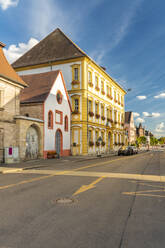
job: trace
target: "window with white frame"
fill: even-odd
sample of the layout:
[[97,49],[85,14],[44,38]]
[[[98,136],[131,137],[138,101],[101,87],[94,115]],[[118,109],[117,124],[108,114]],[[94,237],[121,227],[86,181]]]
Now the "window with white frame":
[[88,103],[88,108],[91,113],[92,110],[92,101],[90,99]]
[[99,112],[98,103],[96,101],[95,108],[95,113],[98,114]]
[[99,136],[99,132],[97,131],[96,130],[95,136],[96,142],[98,140]]
[[93,131],[89,130],[88,137],[89,141],[92,141],[92,132]]
[[79,99],[75,99],[75,110],[78,111],[79,111]]
[[104,92],[104,83],[105,82],[101,81],[101,91]]
[[88,82],[92,82],[92,75],[91,71],[88,71]]
[[95,87],[98,87],[98,78],[99,77],[95,76]]
[[74,68],[74,80],[78,81],[79,77],[79,69],[78,68]]
[[101,108],[101,116],[104,116],[104,107],[102,103]]

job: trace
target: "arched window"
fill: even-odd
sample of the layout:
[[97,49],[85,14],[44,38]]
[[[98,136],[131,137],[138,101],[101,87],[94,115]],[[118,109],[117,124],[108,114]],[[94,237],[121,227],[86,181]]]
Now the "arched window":
[[53,113],[54,112],[50,111],[48,113],[48,127],[49,129],[53,129]]
[[69,117],[65,116],[65,120],[64,122],[65,128],[64,126],[65,131],[68,131],[68,118]]

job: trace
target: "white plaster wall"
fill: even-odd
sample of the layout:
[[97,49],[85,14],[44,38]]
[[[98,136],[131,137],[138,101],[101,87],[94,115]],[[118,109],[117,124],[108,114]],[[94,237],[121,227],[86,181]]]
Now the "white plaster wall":
[[[63,136],[63,150],[70,149],[70,122],[71,114],[69,105],[67,97],[65,91],[62,81],[61,75],[59,74],[54,84],[48,97],[45,102],[45,114],[44,112],[45,120],[45,128],[44,126],[45,132],[45,137],[44,150],[55,150],[55,135],[56,131],[58,128],[61,129]],[[55,110],[57,110],[63,112],[63,121],[62,125],[60,124],[56,124],[55,121]],[[48,129],[48,112],[51,110],[53,113],[53,129]],[[56,99],[56,95],[58,90],[60,90],[63,96],[63,99],[61,104],[58,104],[58,103]],[[68,132],[64,131],[64,119],[67,114],[68,118]]]
[[[45,67],[33,69],[21,71],[17,73],[20,75],[25,75],[41,73],[48,72],[53,70],[53,71],[57,70],[61,70],[64,78],[67,90],[70,90],[72,86],[71,84],[72,80],[72,68],[71,66],[75,64],[79,64],[81,65],[81,62],[81,61],[78,62],[68,63],[56,65]],[[80,67],[80,85],[81,83],[81,78],[82,78],[81,74],[82,74],[81,70],[81,66]]]

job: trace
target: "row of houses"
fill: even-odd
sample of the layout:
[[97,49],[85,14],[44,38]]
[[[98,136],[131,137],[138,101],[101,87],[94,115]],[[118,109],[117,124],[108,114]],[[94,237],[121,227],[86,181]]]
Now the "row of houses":
[[10,66],[4,56],[3,51],[4,44],[0,43],[0,137],[0,157],[1,161],[9,161],[23,159],[33,159],[38,157],[42,157],[46,158],[48,153],[55,151],[61,155],[80,155],[93,154],[99,151],[107,153],[126,142],[124,125],[125,121],[124,101],[125,91],[118,83],[113,80],[103,67],[100,66],[94,61],[65,35],[60,29],[57,29],[26,53]]
[[136,139],[139,137],[145,136],[148,137],[152,137],[153,135],[150,131],[146,130],[145,127],[144,128],[140,122],[138,126],[135,125],[134,121],[133,112],[131,111],[127,111],[129,112],[125,112],[125,122],[124,127],[126,132],[127,142],[129,144],[134,144],[136,143]]

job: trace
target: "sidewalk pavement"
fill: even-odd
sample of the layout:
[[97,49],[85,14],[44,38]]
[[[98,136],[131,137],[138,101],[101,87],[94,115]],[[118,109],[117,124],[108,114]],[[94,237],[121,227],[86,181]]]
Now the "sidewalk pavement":
[[113,153],[108,154],[103,154],[100,156],[93,155],[79,156],[72,156],[60,157],[58,160],[57,158],[53,159],[40,159],[27,161],[23,161],[19,163],[5,164],[1,164],[0,170],[0,174],[10,173],[14,172],[18,172],[24,170],[36,168],[47,167],[55,164],[58,165],[59,165],[64,162],[72,162],[74,163],[88,161],[105,158],[109,158],[117,155],[115,154],[117,153]]
[[[31,169],[53,166],[59,166],[63,163],[71,163],[73,162],[75,166],[75,162],[76,163],[94,160],[100,159],[109,158],[116,156],[117,156],[117,152],[112,152],[114,153],[106,154],[101,154],[101,156],[92,155],[88,155],[84,156],[85,155],[79,156],[70,156],[62,157],[58,159],[57,158],[53,159],[40,159],[27,161],[23,161],[19,163],[7,164],[2,164],[0,168],[0,174],[10,173],[17,172],[21,172],[22,170],[26,170]],[[140,151],[140,153],[147,152],[145,151]]]

